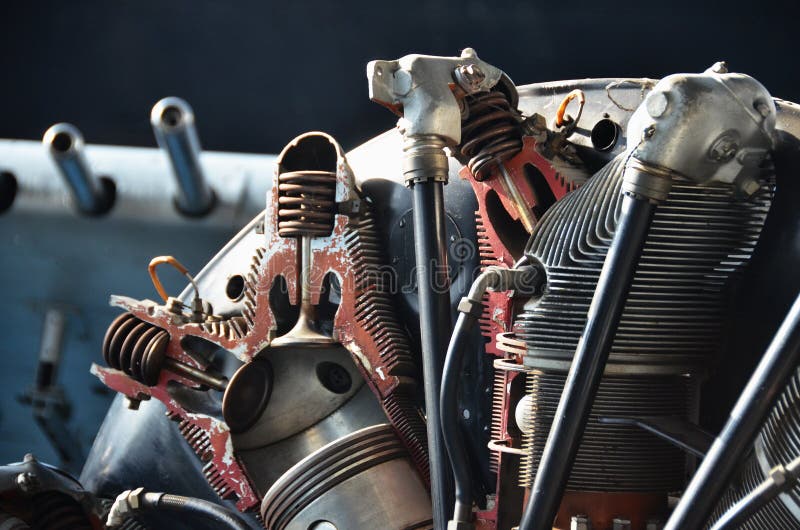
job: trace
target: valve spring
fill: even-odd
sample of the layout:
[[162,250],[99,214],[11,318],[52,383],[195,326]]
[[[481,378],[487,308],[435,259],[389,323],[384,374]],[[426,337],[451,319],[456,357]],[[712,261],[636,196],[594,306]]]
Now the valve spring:
[[59,492],[51,491],[37,494],[33,499],[34,510],[32,518],[32,527],[38,530],[92,530],[92,525],[84,510],[77,501],[65,494]]
[[278,220],[278,232],[281,237],[324,237],[330,235],[333,229],[335,207],[336,173],[329,171],[295,171],[283,173],[278,176],[279,193]]
[[513,108],[507,96],[500,91],[490,91],[468,96],[466,102],[469,113],[462,125],[462,141],[459,152],[468,160],[467,164],[475,179],[481,181],[488,177],[494,163],[501,163],[511,158],[519,152],[523,146],[519,112]]
[[157,384],[160,372],[164,364],[166,348],[170,338],[167,331],[141,320],[130,313],[124,313],[116,318],[108,328],[103,342],[102,351],[106,363],[112,368],[121,370],[134,379],[149,386]]

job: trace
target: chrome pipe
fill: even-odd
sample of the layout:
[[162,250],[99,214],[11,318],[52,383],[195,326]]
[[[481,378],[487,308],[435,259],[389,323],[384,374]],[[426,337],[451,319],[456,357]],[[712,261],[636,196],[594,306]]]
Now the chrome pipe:
[[168,155],[178,187],[175,199],[177,207],[184,215],[195,216],[204,216],[214,207],[215,198],[212,188],[209,186],[199,159],[200,144],[195,125],[194,113],[188,103],[177,97],[167,97],[156,103],[151,112],[151,124],[159,147]]
[[76,207],[83,213],[89,215],[96,215],[108,212],[113,202],[113,191],[104,185],[102,181],[95,176],[90,168],[84,152],[84,140],[79,130],[73,125],[66,123],[59,123],[50,127],[44,134],[42,142],[58,168],[71,192]]

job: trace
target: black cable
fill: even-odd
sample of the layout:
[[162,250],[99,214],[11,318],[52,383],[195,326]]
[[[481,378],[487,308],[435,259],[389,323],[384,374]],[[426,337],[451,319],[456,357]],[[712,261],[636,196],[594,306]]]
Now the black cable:
[[197,515],[208,520],[213,521],[233,530],[249,530],[249,526],[244,523],[236,514],[224,507],[209,501],[195,498],[169,494],[151,494],[145,494],[145,500],[150,495],[158,496],[155,506],[166,511],[174,511]]
[[533,268],[507,269],[489,267],[475,279],[467,295],[458,304],[459,315],[450,340],[444,365],[440,398],[440,408],[442,419],[442,435],[449,457],[455,481],[455,503],[452,520],[458,528],[471,527],[472,509],[472,487],[471,466],[468,454],[464,446],[458,419],[458,390],[464,362],[465,353],[469,338],[469,332],[481,315],[483,309],[482,300],[485,293],[490,289],[506,290],[519,287],[517,283],[524,284],[528,288],[534,287],[537,276]]
[[600,275],[587,317],[587,321],[569,372],[540,462],[519,530],[547,530],[551,529],[576,456],[611,348],[656,206],[648,200],[626,194],[623,198],[620,219]]
[[454,476],[455,484],[455,504],[453,520],[457,521],[466,522],[471,519],[472,497],[472,482],[469,459],[462,441],[458,418],[458,385],[463,366],[464,357],[470,330],[477,319],[474,315],[464,313],[460,313],[455,325],[446,356],[442,379],[440,402],[440,409],[442,413],[442,431],[444,443],[448,453]]
[[761,427],[796,368],[800,355],[800,296],[798,296],[792,306],[736,403],[727,422],[704,459],[665,526],[665,530],[697,530],[702,528],[737,469],[745,453],[750,450]]
[[[109,526],[120,525],[128,515],[138,511],[147,512],[171,511],[197,517],[215,523],[216,528],[226,528],[232,530],[251,530],[250,526],[243,521],[237,514],[225,507],[212,502],[196,498],[163,493],[147,492],[140,488],[130,492],[126,492],[116,500],[109,514]],[[137,502],[130,502],[135,497]]]

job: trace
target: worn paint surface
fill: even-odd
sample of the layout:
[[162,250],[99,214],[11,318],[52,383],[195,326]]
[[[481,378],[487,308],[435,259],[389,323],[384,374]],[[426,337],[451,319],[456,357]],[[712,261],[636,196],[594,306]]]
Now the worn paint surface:
[[[491,208],[487,205],[491,195],[496,194],[507,216],[514,221],[520,221],[517,209],[496,170],[490,177],[480,181],[476,180],[466,165],[460,172],[460,177],[470,182],[477,197],[478,205],[476,219],[481,269],[491,266],[512,267],[516,259],[500,233],[503,229],[493,223]],[[542,155],[533,137],[524,137],[523,150],[503,164],[516,184],[527,207],[541,214],[545,208],[525,172],[526,165],[533,166],[541,173],[555,200],[559,200],[576,187],[559,174],[552,162]],[[489,292],[484,297],[484,311],[479,323],[482,334],[487,338],[486,353],[501,359],[520,360],[524,350],[515,352],[514,346],[506,334],[511,331],[513,314],[512,307],[513,301],[511,292]],[[511,408],[510,384],[520,373],[495,370],[496,379],[492,413],[492,443],[501,446],[513,447],[520,444],[508,431],[509,418],[515,413]],[[496,529],[498,520],[498,512],[503,509],[504,478],[502,470],[519,460],[519,455],[495,450],[492,455],[492,468],[497,474],[494,504],[488,509],[477,513],[476,529],[484,530]]]
[[[332,235],[312,239],[311,293],[312,303],[319,303],[325,276],[335,274],[341,286],[341,300],[334,318],[333,337],[347,349],[411,454],[422,475],[427,478],[427,459],[424,422],[413,401],[416,385],[411,350],[405,331],[387,307],[391,307],[385,285],[374,271],[382,254],[377,248],[377,232],[372,225],[366,202],[359,199],[351,171],[338,145],[336,196],[341,214],[336,214]],[[182,342],[186,337],[199,337],[228,351],[245,363],[267,348],[275,337],[276,321],[269,303],[269,292],[276,278],[281,275],[286,283],[290,303],[298,304],[300,279],[298,241],[278,235],[278,186],[272,186],[267,202],[264,223],[264,246],[256,252],[245,280],[244,309],[241,315],[220,321],[188,323],[167,311],[165,307],[148,300],[139,301],[124,297],[112,297],[112,304],[128,311],[140,319],[167,331],[170,338],[164,354],[168,357],[202,371],[209,367],[183,349]],[[156,385],[148,387],[118,370],[93,365],[92,371],[104,384],[134,400],[155,398],[164,403],[171,418],[180,423],[180,430],[206,466],[204,472],[209,482],[222,498],[236,495],[238,508],[243,511],[256,508],[260,501],[244,467],[237,459],[228,427],[221,419],[192,411],[167,390],[176,383],[193,388],[200,387],[196,382],[164,369]]]

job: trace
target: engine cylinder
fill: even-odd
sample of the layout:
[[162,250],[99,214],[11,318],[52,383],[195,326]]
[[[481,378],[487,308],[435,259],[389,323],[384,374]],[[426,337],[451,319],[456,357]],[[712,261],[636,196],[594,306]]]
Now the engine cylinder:
[[[629,294],[607,366],[568,485],[570,491],[627,492],[670,492],[683,487],[685,460],[681,451],[636,427],[601,424],[600,417],[676,416],[693,419],[696,382],[714,355],[725,320],[729,293],[753,252],[773,196],[772,181],[761,182],[761,190],[747,202],[736,197],[732,185],[697,185],[676,177],[669,198],[657,209]],[[543,263],[548,281],[542,295],[529,300],[515,324],[516,335],[528,344],[523,363],[529,368],[527,393],[531,396],[521,483],[526,486],[532,484],[536,469],[593,296],[619,216],[622,178],[627,154],[619,156],[579,189],[554,205],[539,222],[525,251],[529,259]]]
[[321,448],[291,468],[267,492],[261,505],[261,514],[267,527],[276,530],[304,530],[308,528],[368,529],[381,528],[432,529],[430,503],[421,479],[411,463],[407,450],[389,424],[382,424],[359,430]]

